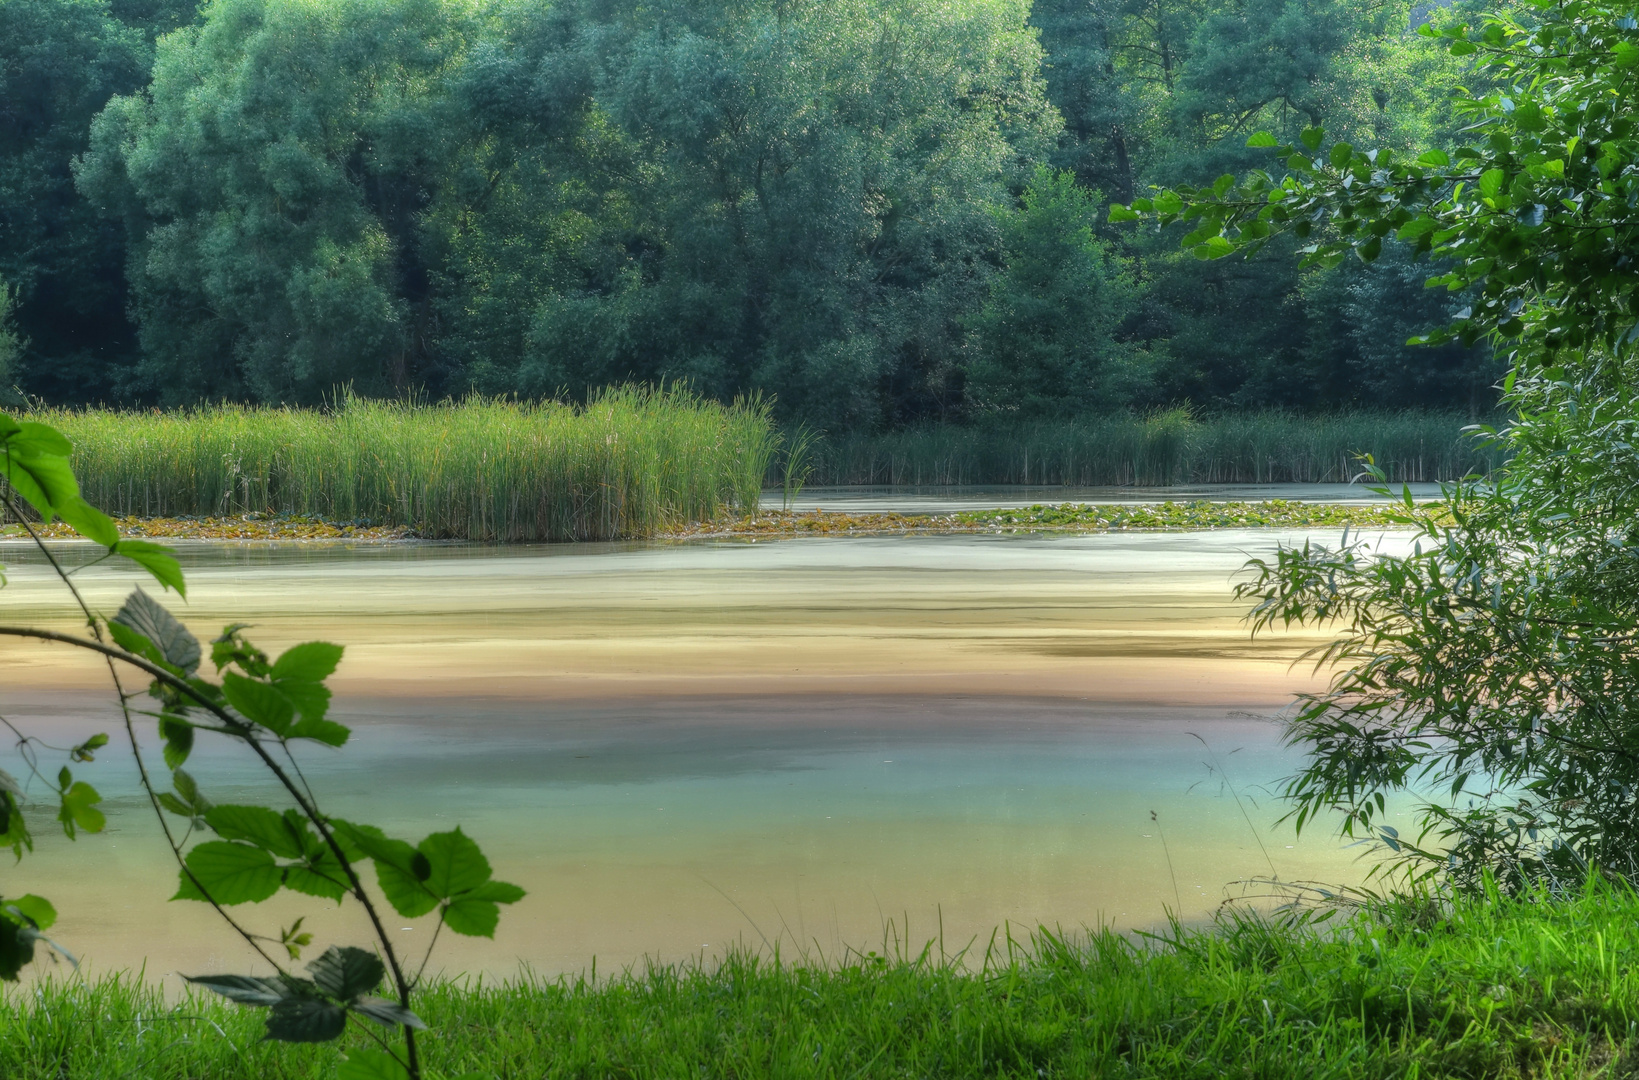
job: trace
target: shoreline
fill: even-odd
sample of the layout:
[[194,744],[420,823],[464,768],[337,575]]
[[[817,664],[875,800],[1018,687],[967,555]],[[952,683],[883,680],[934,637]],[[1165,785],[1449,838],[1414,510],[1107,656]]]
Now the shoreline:
[[[819,536],[864,536],[1038,533],[1175,532],[1259,528],[1410,528],[1421,522],[1450,521],[1439,503],[1424,503],[1410,510],[1399,502],[1377,505],[1310,503],[1276,499],[1261,501],[1206,501],[1135,504],[1044,503],[1020,508],[967,510],[948,513],[860,512],[815,510],[772,510],[711,521],[677,523],[648,534],[619,538],[629,540],[680,541],[738,539],[790,539]],[[231,516],[148,518],[131,516],[115,519],[122,537],[144,539],[306,543],[341,541],[373,544],[447,542],[476,542],[467,537],[428,535],[409,526],[386,525],[363,519],[342,521],[292,514],[253,513]],[[43,539],[68,540],[77,536],[61,522],[33,528]],[[28,539],[22,527],[14,523],[0,528],[0,542]]]

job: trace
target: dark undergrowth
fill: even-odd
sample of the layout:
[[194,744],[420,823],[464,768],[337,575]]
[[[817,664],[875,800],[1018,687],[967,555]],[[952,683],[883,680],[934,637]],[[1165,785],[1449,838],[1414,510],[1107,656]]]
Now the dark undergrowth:
[[[425,1044],[432,1066],[451,1076],[476,1069],[499,1078],[570,1077],[1302,1077],[1617,1077],[1639,1075],[1639,974],[1639,898],[1626,888],[1596,884],[1575,900],[1478,898],[1447,905],[1406,903],[1355,912],[1319,926],[1286,924],[1232,912],[1211,927],[1138,940],[1111,932],[1074,935],[1044,932],[958,958],[889,948],[827,964],[738,953],[719,965],[650,966],[614,978],[446,982],[420,1000],[433,1032]],[[338,1050],[261,1043],[260,1014],[197,997],[167,1002],[156,987],[128,978],[53,979],[9,991],[0,1014],[0,1075],[10,1080],[88,1078],[323,1078],[335,1075]]]

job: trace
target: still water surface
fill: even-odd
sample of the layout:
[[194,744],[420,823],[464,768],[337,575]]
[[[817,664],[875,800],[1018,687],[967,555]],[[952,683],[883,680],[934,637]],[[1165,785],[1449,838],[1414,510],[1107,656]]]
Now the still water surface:
[[[749,543],[511,547],[185,544],[190,600],[171,605],[203,638],[239,620],[270,650],[319,637],[347,644],[332,715],[355,729],[345,751],[307,750],[303,763],[332,810],[413,838],[460,823],[530,896],[504,915],[497,939],[443,954],[451,966],[510,975],[523,963],[544,974],[704,954],[738,941],[834,954],[845,946],[878,947],[888,919],[919,942],[940,932],[953,950],[1002,926],[1154,925],[1169,907],[1202,917],[1251,876],[1345,880],[1360,876],[1358,854],[1319,831],[1294,839],[1267,791],[1295,763],[1268,717],[1314,678],[1291,661],[1316,639],[1282,635],[1249,642],[1230,590],[1238,566],[1298,534],[1221,533],[1071,536],[932,536]],[[59,902],[58,936],[98,970],[146,962],[149,973],[251,969],[244,951],[201,905],[162,902],[175,883],[121,753],[108,753],[82,773],[109,797],[110,830],[69,845],[40,824],[40,852],[5,874],[5,891],[37,891]],[[23,728],[63,743],[112,724],[98,665],[43,645],[0,642],[0,709]],[[42,566],[15,547],[6,551],[5,620],[71,627],[70,613]],[[189,766],[217,803],[273,796],[250,767],[226,748],[204,747]],[[356,916],[301,897],[245,912],[264,931],[305,911],[322,941],[363,939]],[[83,578],[94,603],[112,611],[135,578],[98,568]],[[398,923],[405,943],[425,943],[428,924]]]

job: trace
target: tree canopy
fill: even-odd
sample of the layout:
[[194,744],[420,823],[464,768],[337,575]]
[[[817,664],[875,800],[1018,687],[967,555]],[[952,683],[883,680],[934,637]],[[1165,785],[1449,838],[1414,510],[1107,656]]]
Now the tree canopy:
[[[1408,554],[1383,554],[1362,543],[1285,550],[1242,589],[1259,600],[1256,625],[1336,624],[1341,633],[1321,657],[1343,665],[1329,692],[1307,698],[1292,719],[1291,737],[1313,755],[1289,786],[1300,822],[1341,809],[1347,830],[1378,837],[1424,872],[1441,871],[1468,885],[1493,872],[1514,886],[1544,879],[1575,885],[1592,865],[1631,876],[1639,870],[1639,446],[1639,288],[1630,269],[1639,240],[1639,145],[1631,73],[1639,63],[1639,21],[1603,0],[1534,1],[1522,12],[1426,31],[1460,57],[1476,57],[1487,82],[1454,97],[1463,137],[1454,147],[1403,154],[1332,139],[1319,125],[1305,128],[1291,144],[1259,131],[1247,143],[1275,154],[1285,171],[1225,175],[1209,187],[1170,188],[1110,215],[1193,225],[1182,242],[1193,256],[1210,261],[1295,238],[1308,264],[1377,263],[1395,242],[1426,256],[1428,286],[1468,298],[1450,320],[1418,336],[1432,342],[1494,339],[1510,363],[1504,395],[1514,419],[1495,434],[1516,455],[1502,478],[1456,486],[1447,522],[1407,507],[1405,519],[1422,534]],[[1422,834],[1402,835],[1385,819],[1385,795],[1403,790],[1421,799]]]
[[1485,345],[1419,352],[1381,344],[1392,321],[1439,314],[1396,267],[1364,270],[1344,287],[1276,260],[1202,262],[1176,252],[1171,237],[1109,229],[1091,212],[1107,198],[1124,203],[1164,176],[1202,179],[1251,164],[1245,134],[1261,126],[1290,138],[1314,123],[1396,147],[1449,144],[1458,125],[1443,93],[1474,68],[1410,32],[1409,9],[1342,0],[963,0],[959,3],[807,0],[518,2],[221,0],[197,10],[182,0],[2,0],[0,70],[8,92],[0,112],[0,275],[17,286],[21,387],[52,400],[316,402],[338,393],[580,395],[607,382],[685,380],[709,395],[774,394],[784,415],[835,429],[983,415],[1046,415],[1172,405],[1490,405],[1494,368]]

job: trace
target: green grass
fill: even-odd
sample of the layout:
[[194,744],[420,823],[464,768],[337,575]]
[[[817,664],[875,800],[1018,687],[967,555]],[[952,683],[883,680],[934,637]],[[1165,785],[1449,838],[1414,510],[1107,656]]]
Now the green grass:
[[1462,433],[1470,419],[1463,414],[1369,411],[1315,417],[1277,411],[1231,414],[1198,420],[1182,409],[1140,417],[1129,416],[1058,421],[983,422],[970,426],[936,425],[879,435],[830,435],[813,447],[809,485],[891,484],[896,485],[1004,484],[1161,486],[1188,483],[1347,482],[1361,471],[1356,455],[1369,452],[1396,483],[1453,480],[1471,472],[1488,473],[1502,464],[1503,456]]
[[721,406],[679,390],[607,390],[582,407],[479,400],[419,407],[354,399],[331,411],[214,406],[174,412],[38,411],[32,416],[60,428],[74,444],[73,464],[87,499],[111,514],[150,517],[272,513],[408,527],[427,537],[506,541],[602,539],[646,535],[681,521],[708,521],[725,512],[754,510],[777,438],[762,402]]
[[[454,1074],[470,1069],[505,1078],[1108,1077],[1475,1078],[1630,1077],[1639,1058],[1639,898],[1626,889],[1597,884],[1577,900],[1472,899],[1444,909],[1408,903],[1315,926],[1281,927],[1243,914],[1161,944],[1104,932],[1088,935],[1037,933],[1027,944],[979,943],[963,965],[932,948],[909,955],[889,941],[879,952],[793,963],[741,953],[718,966],[654,966],[607,979],[442,984],[427,991],[420,1008],[434,1030],[425,1044],[432,1067]],[[87,983],[56,980],[10,990],[0,1007],[0,1075],[10,1080],[112,1080],[117,1077],[283,1080],[332,1076],[337,1049],[260,1044],[258,1014],[195,997],[168,1005],[154,989],[124,977]]]

